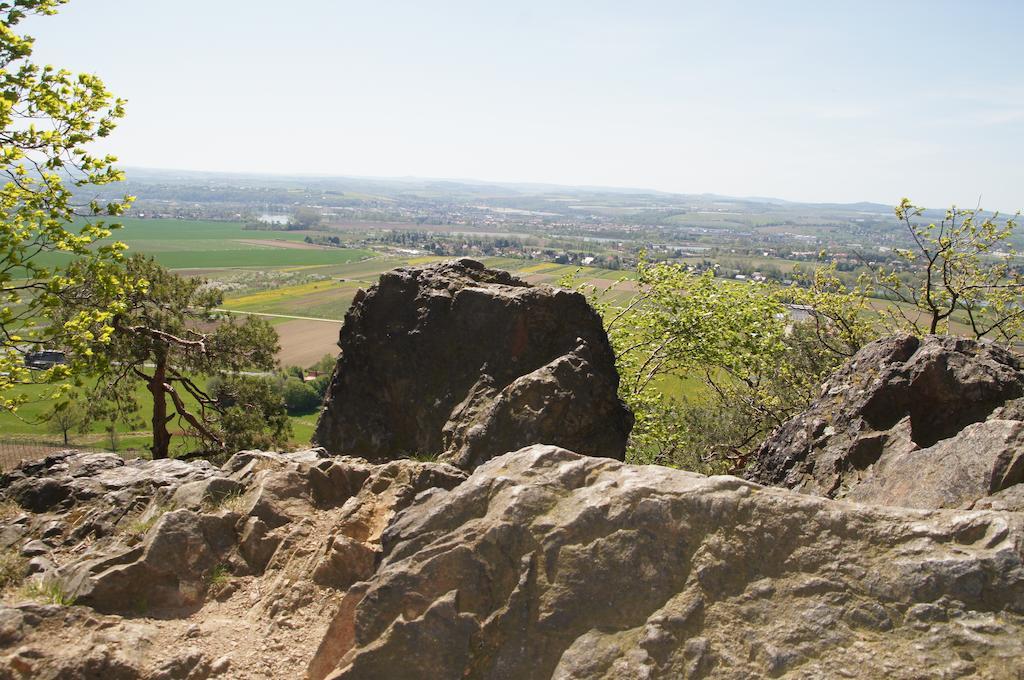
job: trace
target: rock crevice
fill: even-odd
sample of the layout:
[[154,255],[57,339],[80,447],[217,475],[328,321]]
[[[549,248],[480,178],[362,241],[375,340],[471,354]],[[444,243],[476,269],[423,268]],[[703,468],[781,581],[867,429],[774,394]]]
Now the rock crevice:
[[999,347],[966,339],[942,336],[897,336],[868,344],[825,384],[820,397],[807,410],[778,429],[764,443],[745,476],[755,482],[795,489],[802,492],[863,502],[924,508],[969,507],[1024,480],[1024,371],[1017,356]]

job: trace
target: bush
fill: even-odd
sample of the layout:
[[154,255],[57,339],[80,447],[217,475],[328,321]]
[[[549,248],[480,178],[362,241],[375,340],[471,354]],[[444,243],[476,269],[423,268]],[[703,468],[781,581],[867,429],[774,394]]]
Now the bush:
[[321,397],[313,386],[295,377],[289,377],[282,383],[281,392],[288,415],[301,415],[315,412],[321,404]]
[[[823,329],[812,323],[792,321],[777,289],[767,285],[717,281],[710,271],[700,276],[677,264],[652,264],[641,258],[633,283],[638,291],[624,307],[614,303],[608,292],[582,286],[604,319],[621,379],[619,393],[636,417],[627,452],[627,462],[675,466],[710,474],[741,468],[766,434],[806,407],[816,395],[820,383],[845,357],[820,341]],[[682,399],[663,393],[664,380],[697,379],[702,385],[694,398]]]
[[278,383],[271,379],[249,376],[225,376],[209,383],[208,388],[216,401],[221,412],[217,425],[219,433],[225,443],[224,447],[228,452],[248,449],[272,449],[284,445],[291,434],[291,427],[282,393]]
[[326,395],[327,390],[330,384],[331,377],[328,373],[327,375],[321,375],[308,383],[316,393],[320,403],[322,403]]

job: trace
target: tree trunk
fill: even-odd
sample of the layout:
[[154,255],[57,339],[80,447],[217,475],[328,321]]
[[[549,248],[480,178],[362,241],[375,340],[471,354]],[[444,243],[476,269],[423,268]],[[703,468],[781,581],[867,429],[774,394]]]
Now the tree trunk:
[[166,357],[158,357],[154,373],[148,384],[148,388],[151,393],[153,401],[152,429],[153,433],[152,456],[154,460],[167,458],[169,454],[170,433],[167,428],[168,420],[166,394],[164,387],[166,376]]
[[68,435],[68,429],[66,428],[64,429],[63,430],[63,435],[64,445],[66,448],[69,444]]

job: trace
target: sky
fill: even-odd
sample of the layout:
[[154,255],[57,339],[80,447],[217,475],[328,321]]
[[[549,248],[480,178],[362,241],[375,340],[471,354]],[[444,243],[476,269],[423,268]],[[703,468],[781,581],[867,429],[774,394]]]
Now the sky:
[[1021,0],[840,2],[525,0],[501,1],[306,0],[300,3],[236,0],[73,0],[55,17],[33,18],[22,25],[36,40],[36,60],[100,75],[114,93],[128,100],[128,115],[102,147],[128,166],[238,172],[385,177],[407,176],[643,188],[677,192],[773,197],[799,201],[896,203],[903,195],[928,208],[956,205],[1013,211],[1024,208],[1024,57],[1019,46],[1024,19]]

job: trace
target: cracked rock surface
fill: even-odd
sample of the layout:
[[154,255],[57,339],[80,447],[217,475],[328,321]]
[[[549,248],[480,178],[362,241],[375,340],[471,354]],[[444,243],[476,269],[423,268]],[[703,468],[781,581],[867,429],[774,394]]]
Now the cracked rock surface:
[[[799,490],[806,493],[861,502],[922,508],[953,508],[988,507],[987,497],[1009,490],[1024,481],[1024,371],[1017,356],[1001,348],[967,339],[943,336],[896,336],[868,344],[827,381],[819,398],[805,411],[774,432],[763,445],[745,476],[752,481]],[[1018,491],[1009,491],[997,501],[1002,509],[1024,510]]]
[[761,486],[732,477],[709,477],[652,466],[631,466],[547,446],[535,446],[489,461],[451,491],[434,490],[401,513],[382,536],[383,561],[373,578],[348,590],[309,669],[312,678],[496,678],[539,679],[831,677],[945,678],[962,677],[1014,678],[1024,654],[1024,574],[1021,543],[1023,518],[1019,513],[909,510],[849,504]]

